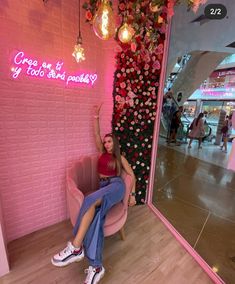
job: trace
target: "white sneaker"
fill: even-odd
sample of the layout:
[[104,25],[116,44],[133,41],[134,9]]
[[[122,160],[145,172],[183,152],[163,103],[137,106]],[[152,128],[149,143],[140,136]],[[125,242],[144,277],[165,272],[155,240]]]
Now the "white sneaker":
[[89,268],[85,270],[85,272],[87,275],[86,279],[85,280],[84,284],[94,284],[98,283],[103,276],[104,276],[105,270],[103,266],[100,268],[95,268],[91,266],[89,266]]
[[51,259],[52,264],[59,267],[62,267],[74,262],[77,262],[83,259],[84,257],[84,252],[82,247],[81,247],[78,249],[77,249],[73,246],[71,242],[67,242],[67,247],[57,254]]

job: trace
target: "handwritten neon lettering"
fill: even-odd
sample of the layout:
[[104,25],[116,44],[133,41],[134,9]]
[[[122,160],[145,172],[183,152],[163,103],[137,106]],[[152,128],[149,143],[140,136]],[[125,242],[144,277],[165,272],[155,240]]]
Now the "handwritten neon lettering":
[[58,61],[53,64],[49,62],[43,61],[41,63],[37,60],[33,58],[27,57],[23,51],[20,51],[14,56],[13,61],[14,65],[11,69],[12,73],[12,77],[15,79],[19,78],[20,75],[26,75],[30,77],[39,78],[43,78],[58,81],[64,81],[66,85],[73,84],[71,83],[78,84],[93,85],[97,79],[97,74],[84,73],[78,74],[68,74],[63,69],[64,62]]
[[42,66],[38,69],[37,70],[32,68],[30,65],[27,69],[27,74],[32,76],[43,77],[45,74],[43,70],[42,69],[43,67]]
[[51,79],[49,78],[56,79],[60,79],[64,81],[66,76],[65,72],[62,73],[62,74],[54,72],[56,71],[52,69],[52,71],[51,69],[47,75],[47,78]]
[[13,69],[13,75],[12,75],[15,80],[19,75],[22,70],[22,68],[18,67],[14,68]]
[[[29,66],[33,66],[32,65],[36,67],[38,64],[37,60],[27,59],[29,58],[24,58],[24,52],[20,52],[15,56],[14,61],[14,62],[16,65],[23,64],[21,65],[26,64]],[[22,59],[19,58],[21,57]]]

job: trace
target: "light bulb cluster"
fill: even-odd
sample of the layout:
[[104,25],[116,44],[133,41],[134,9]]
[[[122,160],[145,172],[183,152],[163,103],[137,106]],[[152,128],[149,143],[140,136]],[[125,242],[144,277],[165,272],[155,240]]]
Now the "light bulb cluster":
[[[113,37],[116,32],[115,20],[114,17],[112,8],[110,4],[109,0],[101,0],[100,6],[99,7],[94,17],[93,22],[93,29],[95,33],[99,38],[103,40],[107,40]],[[132,38],[134,34],[134,30],[130,25],[125,22],[124,23],[119,29],[118,34],[118,36],[119,40],[124,43],[128,43]],[[74,47],[74,50],[72,54],[76,61],[78,63],[85,60],[84,48],[82,46],[82,42],[80,28],[80,9],[79,11],[79,35],[77,43]],[[80,0],[79,2],[79,10],[80,8]]]
[[[107,40],[113,37],[116,32],[115,20],[114,17],[112,8],[110,4],[109,0],[102,0],[102,1],[94,17],[93,22],[93,29],[95,33],[99,38],[103,40]],[[134,30],[131,26],[126,23],[125,23],[119,28],[118,37],[121,42],[125,43],[129,42],[132,38],[134,34]]]

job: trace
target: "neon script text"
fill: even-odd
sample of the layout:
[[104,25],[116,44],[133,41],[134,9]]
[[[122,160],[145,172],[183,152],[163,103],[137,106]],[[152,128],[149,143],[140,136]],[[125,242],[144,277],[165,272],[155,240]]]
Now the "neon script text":
[[68,85],[72,83],[77,84],[82,84],[93,85],[97,79],[97,74],[84,73],[76,74],[67,74],[63,69],[64,62],[58,61],[54,64],[45,61],[41,62],[35,59],[26,57],[24,52],[20,51],[15,55],[13,60],[14,66],[11,70],[12,72],[12,78],[17,79],[20,74],[25,74],[32,77],[41,78],[54,79],[52,80],[64,81]]

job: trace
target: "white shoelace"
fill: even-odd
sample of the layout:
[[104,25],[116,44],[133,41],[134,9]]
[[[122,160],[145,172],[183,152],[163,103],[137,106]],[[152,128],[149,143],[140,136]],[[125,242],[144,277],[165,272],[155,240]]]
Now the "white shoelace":
[[85,274],[86,272],[87,276],[85,280],[85,283],[83,284],[87,284],[91,283],[91,282],[93,279],[95,272],[96,274],[96,269],[91,266],[90,265],[88,269],[85,269]]
[[73,253],[74,248],[72,247],[71,242],[68,242],[67,245],[67,247],[60,252],[59,255],[63,257],[65,257],[70,254],[71,254],[72,251]]

